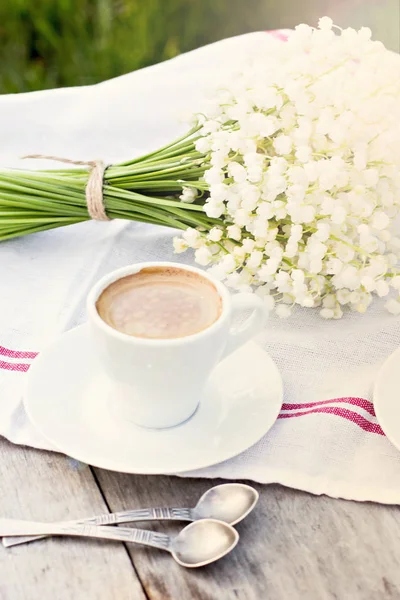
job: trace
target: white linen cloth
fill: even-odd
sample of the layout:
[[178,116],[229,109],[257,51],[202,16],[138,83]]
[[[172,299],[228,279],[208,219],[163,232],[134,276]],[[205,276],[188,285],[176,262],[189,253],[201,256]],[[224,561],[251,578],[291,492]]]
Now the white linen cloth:
[[[385,503],[400,503],[400,453],[390,444],[377,423],[371,402],[371,386],[382,363],[400,343],[400,318],[387,315],[378,302],[367,315],[345,315],[341,321],[325,321],[311,309],[299,310],[289,321],[272,317],[257,339],[276,361],[284,379],[285,401],[280,417],[270,432],[257,444],[241,455],[216,466],[187,474],[202,477],[246,478],[265,483],[276,482],[315,493],[358,500],[372,500]],[[272,43],[264,31],[225,40],[182,55],[174,59],[94,86],[56,90],[0,97],[0,165],[28,168],[51,168],[58,166],[45,161],[19,161],[22,155],[42,153],[80,160],[102,159],[109,162],[131,158],[165,143],[187,130],[181,116],[199,110],[209,91],[223,79],[223,73],[237,68],[250,47]],[[22,400],[28,369],[36,354],[57,336],[85,321],[84,298],[93,282],[112,269],[135,262],[149,260],[177,260],[190,263],[194,260],[191,254],[175,256],[172,249],[173,230],[114,220],[110,223],[91,222],[28,236],[0,244],[0,434],[17,444],[52,449],[29,422],[24,412]]]

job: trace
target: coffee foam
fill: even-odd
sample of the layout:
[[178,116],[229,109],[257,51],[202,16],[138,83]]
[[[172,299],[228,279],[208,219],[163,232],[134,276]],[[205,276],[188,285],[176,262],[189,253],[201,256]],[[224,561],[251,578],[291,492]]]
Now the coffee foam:
[[110,284],[101,294],[96,303],[97,310],[101,318],[109,325],[120,332],[137,337],[155,339],[170,339],[183,337],[197,333],[211,326],[220,316],[222,309],[222,301],[214,285],[207,279],[196,273],[179,268],[159,266],[146,268],[137,273],[126,276]]

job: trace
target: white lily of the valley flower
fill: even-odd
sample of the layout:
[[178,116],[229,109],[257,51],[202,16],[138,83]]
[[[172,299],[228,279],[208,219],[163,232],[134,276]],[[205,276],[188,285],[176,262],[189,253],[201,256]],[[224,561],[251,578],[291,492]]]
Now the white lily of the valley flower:
[[[329,17],[322,17],[316,30],[303,24],[297,27],[286,44],[276,45],[276,52],[263,56],[258,49],[245,72],[240,73],[217,94],[201,118],[202,136],[196,142],[196,149],[204,154],[204,179],[210,190],[204,205],[206,216],[219,221],[208,228],[184,232],[182,242],[174,241],[176,251],[182,251],[188,246],[195,249],[195,258],[202,265],[212,265],[213,272],[238,291],[258,286],[264,301],[282,317],[289,317],[294,306],[319,307],[322,318],[336,319],[341,317],[345,308],[364,313],[375,295],[385,298],[391,292],[399,296],[387,299],[386,307],[393,314],[400,314],[400,240],[394,235],[393,228],[400,204],[400,59],[372,40],[369,28],[337,30]],[[188,186],[183,189],[182,200],[190,202],[198,193]]]
[[197,190],[194,188],[186,186],[183,186],[182,190],[182,194],[180,196],[181,201],[187,203],[193,203],[197,196]]

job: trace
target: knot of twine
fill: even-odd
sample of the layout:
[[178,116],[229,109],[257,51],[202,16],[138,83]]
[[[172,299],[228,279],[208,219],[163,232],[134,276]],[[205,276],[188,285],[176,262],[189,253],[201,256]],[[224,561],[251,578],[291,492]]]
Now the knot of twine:
[[104,172],[109,165],[104,164],[104,162],[100,160],[90,161],[77,161],[53,156],[49,156],[37,154],[38,155],[29,155],[22,157],[25,159],[44,159],[62,162],[64,163],[82,166],[86,166],[90,169],[88,181],[85,190],[86,202],[89,215],[93,220],[106,221],[111,220],[106,214],[103,197],[103,184]]

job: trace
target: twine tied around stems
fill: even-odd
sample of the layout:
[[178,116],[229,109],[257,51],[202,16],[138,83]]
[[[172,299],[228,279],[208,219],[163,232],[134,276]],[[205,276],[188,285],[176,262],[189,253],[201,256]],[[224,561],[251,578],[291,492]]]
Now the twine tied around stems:
[[111,220],[106,214],[103,197],[103,184],[104,172],[109,165],[106,165],[102,160],[86,161],[79,161],[52,156],[38,154],[36,155],[29,155],[22,157],[25,159],[41,159],[52,160],[70,164],[89,167],[89,178],[85,190],[86,202],[89,215],[93,220],[106,221]]

